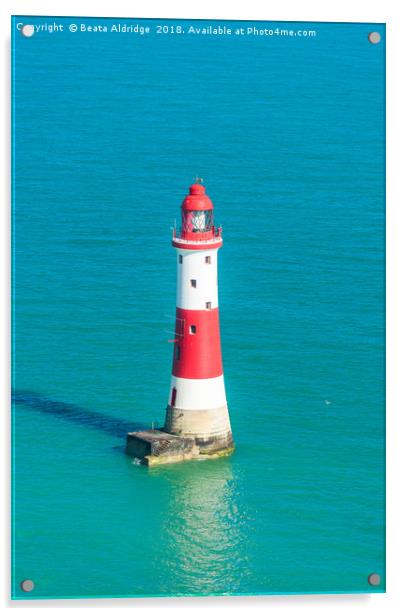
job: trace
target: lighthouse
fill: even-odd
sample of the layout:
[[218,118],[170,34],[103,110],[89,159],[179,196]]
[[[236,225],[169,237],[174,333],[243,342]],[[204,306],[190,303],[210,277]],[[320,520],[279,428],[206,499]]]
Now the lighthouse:
[[218,252],[222,244],[222,231],[214,225],[214,207],[202,184],[196,183],[190,186],[189,193],[184,199],[181,208],[181,230],[173,232],[172,244],[176,252],[177,284],[176,320],[171,381],[164,429],[169,433],[194,438],[201,454],[224,452],[233,448],[233,442],[225,391],[221,352],[218,299]]
[[218,252],[222,245],[222,229],[214,224],[214,208],[211,200],[207,195],[203,184],[196,182],[190,188],[181,205],[181,228],[173,230],[172,245],[175,250],[177,274],[175,329],[173,343],[173,354],[172,371],[164,427],[160,428],[128,433],[126,452],[149,466],[191,459],[200,459],[229,455],[234,448],[225,390],[221,350],[218,297]]

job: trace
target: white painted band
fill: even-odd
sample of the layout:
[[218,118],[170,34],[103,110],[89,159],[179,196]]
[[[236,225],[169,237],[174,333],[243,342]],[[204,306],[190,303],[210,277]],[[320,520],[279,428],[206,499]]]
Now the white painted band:
[[171,404],[173,387],[176,388],[176,393],[174,406],[179,408],[193,410],[201,410],[218,408],[226,405],[226,395],[223,375],[218,377],[209,379],[189,379],[172,376],[168,404]]
[[191,310],[202,310],[218,308],[218,290],[217,265],[218,249],[202,250],[197,250],[191,251],[176,248],[177,258],[177,297],[176,306],[180,308]]

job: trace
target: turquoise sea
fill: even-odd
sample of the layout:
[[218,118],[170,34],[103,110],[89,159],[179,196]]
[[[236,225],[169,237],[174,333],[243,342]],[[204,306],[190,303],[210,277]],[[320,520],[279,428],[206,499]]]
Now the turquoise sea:
[[[384,92],[385,26],[380,24],[276,23],[250,22],[260,28],[314,29],[316,36],[256,35],[190,35],[187,26],[222,25],[238,29],[251,23],[77,18],[15,17],[12,26],[13,100],[13,247],[14,318],[13,341],[13,594],[14,599],[170,595],[383,592],[385,588],[384,469],[385,398],[384,389]],[[219,281],[222,344],[226,386],[236,450],[231,458],[146,469],[124,454],[126,431],[163,422],[170,378],[175,305],[175,256],[169,239],[183,196],[197,174],[202,176],[223,229],[224,245],[220,252]],[[23,37],[16,24],[54,24],[64,24],[64,31],[39,30],[31,37]],[[111,24],[150,26],[150,34],[111,33]],[[108,32],[83,32],[80,25],[106,24]],[[185,32],[156,33],[156,25],[181,26]],[[372,29],[381,33],[383,41],[373,46],[366,37]],[[381,585],[372,588],[366,579],[373,571],[381,575]],[[19,589],[24,578],[36,583],[31,594]]]

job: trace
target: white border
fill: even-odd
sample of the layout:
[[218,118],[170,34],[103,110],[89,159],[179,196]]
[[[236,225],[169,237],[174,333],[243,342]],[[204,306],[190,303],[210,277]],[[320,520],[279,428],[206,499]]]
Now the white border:
[[[9,135],[9,58],[10,14],[18,14],[135,17],[155,17],[283,20],[293,21],[387,22],[387,281],[387,538],[387,593],[370,595],[326,595],[161,599],[132,599],[9,602],[9,551],[4,549],[1,561],[1,595],[3,607],[20,610],[49,608],[94,609],[104,608],[111,612],[117,607],[150,612],[162,610],[175,613],[190,609],[195,614],[216,609],[232,614],[248,608],[259,614],[268,611],[286,614],[296,611],[299,615],[343,610],[343,614],[389,614],[402,604],[398,581],[402,567],[401,520],[402,516],[400,480],[401,468],[401,429],[402,401],[397,376],[401,369],[397,361],[402,347],[401,327],[397,327],[397,314],[402,320],[401,229],[400,221],[401,193],[401,162],[397,156],[402,139],[401,109],[402,104],[400,68],[402,53],[402,4],[389,0],[339,0],[332,2],[305,0],[286,0],[270,5],[259,0],[249,0],[243,3],[227,3],[221,0],[204,0],[195,4],[183,0],[135,2],[116,0],[112,2],[80,0],[58,1],[3,0],[0,7],[0,24],[3,46],[3,66],[2,134]],[[1,441],[5,447],[1,474],[5,504],[9,499],[9,423],[8,419],[9,353],[7,341],[9,337],[9,216],[8,212],[10,195],[9,138],[1,150],[3,182],[3,203],[1,233],[3,252],[1,271],[2,293],[1,316],[3,345],[1,383],[4,422]],[[9,545],[9,514],[7,505],[2,513],[3,545]]]

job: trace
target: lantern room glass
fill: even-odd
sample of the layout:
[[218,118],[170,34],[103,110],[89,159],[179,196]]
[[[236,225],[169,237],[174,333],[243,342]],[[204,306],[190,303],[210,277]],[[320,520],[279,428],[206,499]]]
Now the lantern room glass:
[[213,210],[184,210],[182,214],[182,232],[203,233],[208,232],[213,229]]

